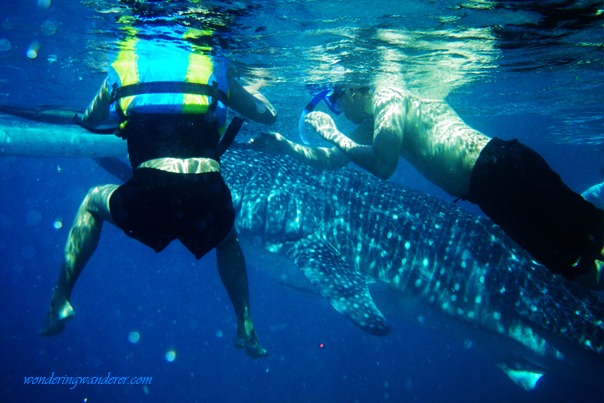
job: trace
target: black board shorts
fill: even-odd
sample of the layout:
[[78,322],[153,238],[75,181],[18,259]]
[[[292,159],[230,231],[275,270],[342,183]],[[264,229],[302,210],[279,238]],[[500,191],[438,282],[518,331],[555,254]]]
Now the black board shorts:
[[110,199],[110,210],[115,223],[129,236],[159,252],[174,240],[178,239],[199,259],[222,242],[232,229],[234,222],[234,211],[230,191],[219,172],[196,174],[184,174],[167,172],[148,168],[141,168],[135,170],[132,178],[115,190]]
[[472,172],[468,200],[476,204],[513,239],[537,260],[554,272],[559,273],[568,278],[573,278],[585,271],[572,265],[583,262],[587,265],[592,264],[604,244],[604,211],[597,208],[566,186],[540,155],[517,140],[505,141],[494,137],[480,153]]

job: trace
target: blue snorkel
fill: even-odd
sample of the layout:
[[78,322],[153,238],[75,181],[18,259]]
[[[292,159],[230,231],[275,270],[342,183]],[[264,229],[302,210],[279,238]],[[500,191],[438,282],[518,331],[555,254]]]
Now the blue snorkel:
[[299,121],[299,135],[302,142],[308,146],[309,142],[305,134],[305,119],[307,115],[315,109],[318,104],[322,101],[326,104],[331,112],[337,115],[341,114],[343,111],[336,107],[335,103],[332,99],[333,95],[340,92],[335,89],[324,89],[315,95],[306,106],[302,112]]

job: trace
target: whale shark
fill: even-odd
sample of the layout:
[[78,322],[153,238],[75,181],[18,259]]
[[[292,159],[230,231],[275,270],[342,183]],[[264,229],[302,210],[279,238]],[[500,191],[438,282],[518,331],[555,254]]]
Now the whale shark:
[[223,156],[223,174],[231,189],[237,213],[236,222],[241,237],[251,237],[269,251],[288,257],[333,308],[366,332],[380,336],[388,334],[390,329],[386,319],[373,300],[369,286],[373,283],[386,284],[406,305],[405,311],[419,318],[437,323],[450,331],[454,329],[483,349],[514,382],[526,389],[533,389],[543,374],[549,371],[579,371],[601,378],[604,370],[604,306],[598,295],[555,275],[536,262],[498,227],[487,218],[476,216],[439,199],[392,182],[380,180],[358,169],[348,168],[337,171],[319,171],[286,157],[267,156],[248,150],[234,149]]
[[[450,203],[392,182],[378,179],[358,169],[346,168],[336,171],[321,171],[301,164],[286,156],[265,155],[239,144],[222,157],[222,173],[231,190],[236,211],[236,225],[240,237],[295,266],[334,309],[364,331],[377,336],[386,336],[392,329],[372,296],[372,286],[381,284],[397,302],[401,314],[473,343],[496,362],[512,381],[527,390],[534,389],[539,379],[548,372],[571,373],[600,383],[604,372],[604,306],[599,295],[553,274],[535,261],[489,219],[471,214]],[[43,124],[45,136],[39,136],[36,123],[24,124],[0,119],[0,155],[29,155],[28,148],[33,143],[32,156],[43,151],[39,144],[49,140],[63,156],[97,157],[93,145],[98,138],[104,156],[123,156],[125,148],[121,139],[88,134],[76,127]]]

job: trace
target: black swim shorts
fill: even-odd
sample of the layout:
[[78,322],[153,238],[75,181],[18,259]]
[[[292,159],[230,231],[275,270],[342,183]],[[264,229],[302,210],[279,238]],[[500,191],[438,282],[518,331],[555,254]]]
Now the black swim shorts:
[[572,266],[582,262],[589,266],[598,255],[604,243],[604,212],[583,199],[580,195],[568,188],[540,155],[517,140],[506,141],[494,138],[482,150],[472,172],[468,200],[479,205],[483,212],[497,224],[513,239],[537,260],[553,271],[561,274],[568,278],[573,278],[585,271]]
[[181,174],[146,168],[135,170],[133,178],[115,190],[110,199],[110,211],[115,222],[126,234],[159,252],[175,239],[179,240],[199,259],[223,241],[231,230],[234,222],[234,211],[230,192],[219,172],[196,174]]

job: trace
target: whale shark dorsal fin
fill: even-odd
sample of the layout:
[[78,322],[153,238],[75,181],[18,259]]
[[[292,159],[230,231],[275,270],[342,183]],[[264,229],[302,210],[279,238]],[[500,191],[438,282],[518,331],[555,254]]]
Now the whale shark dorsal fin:
[[506,374],[512,381],[521,387],[526,390],[532,390],[535,388],[538,381],[543,376],[543,372],[538,372],[531,370],[513,369],[506,365],[507,364],[498,363],[498,365]]
[[311,237],[297,243],[290,249],[289,253],[297,266],[301,269],[312,284],[319,289],[322,296],[328,299],[333,307],[348,318],[356,325],[370,334],[383,336],[389,333],[390,329],[385,318],[375,304],[368,289],[366,276],[353,270],[343,259],[339,252],[332,246],[320,239]]

